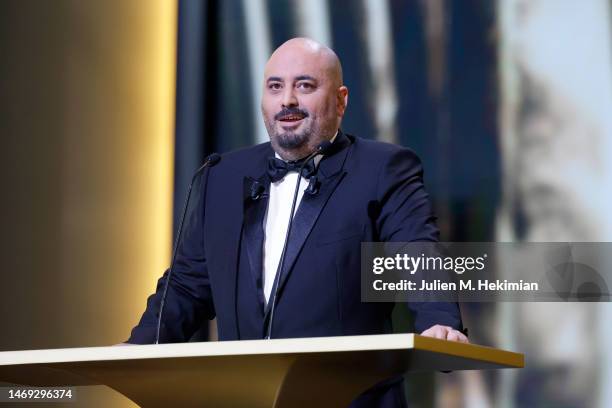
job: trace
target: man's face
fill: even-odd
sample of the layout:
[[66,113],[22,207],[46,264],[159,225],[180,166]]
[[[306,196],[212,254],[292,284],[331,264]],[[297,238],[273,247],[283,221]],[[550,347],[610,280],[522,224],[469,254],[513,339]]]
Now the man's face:
[[346,88],[340,85],[333,68],[323,55],[305,49],[290,46],[285,48],[282,47],[273,54],[266,66],[264,77],[264,86],[261,106],[264,120],[274,150],[286,160],[296,160],[310,154],[321,142],[331,139],[336,132],[346,104]]

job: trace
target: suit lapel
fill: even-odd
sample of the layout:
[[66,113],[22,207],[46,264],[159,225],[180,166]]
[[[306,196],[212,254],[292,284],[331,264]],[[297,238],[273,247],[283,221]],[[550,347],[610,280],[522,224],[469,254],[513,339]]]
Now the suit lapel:
[[[293,222],[283,268],[280,279],[278,292],[279,296],[285,284],[291,273],[294,264],[321,212],[334,191],[344,177],[346,173],[343,169],[344,163],[348,154],[350,142],[346,135],[339,132],[330,154],[321,160],[317,174],[321,184],[318,193],[313,195],[304,194],[295,216]],[[269,311],[272,302],[270,301],[266,310],[266,316]]]
[[[249,177],[244,177],[243,187],[244,217],[244,245],[246,246],[250,267],[250,273],[253,284],[257,291],[257,295],[262,312],[265,301],[263,294],[262,272],[263,268],[263,251],[264,233],[263,224],[268,202],[268,194],[270,181],[265,173],[256,179]],[[261,186],[261,191],[257,194],[258,186]]]

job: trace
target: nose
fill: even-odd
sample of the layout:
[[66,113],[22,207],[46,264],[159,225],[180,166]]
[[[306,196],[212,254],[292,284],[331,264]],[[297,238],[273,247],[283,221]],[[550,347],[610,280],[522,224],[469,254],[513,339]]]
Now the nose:
[[282,107],[285,108],[294,107],[298,105],[298,101],[294,92],[294,88],[289,86],[290,87],[285,87],[282,97]]

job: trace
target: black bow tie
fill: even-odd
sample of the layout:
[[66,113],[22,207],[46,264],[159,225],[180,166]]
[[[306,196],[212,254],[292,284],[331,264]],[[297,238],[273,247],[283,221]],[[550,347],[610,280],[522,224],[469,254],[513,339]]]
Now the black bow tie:
[[[303,163],[303,161],[286,162],[274,157],[270,157],[268,163],[268,167],[267,172],[272,182],[280,181],[289,172],[297,172]],[[314,159],[311,159],[309,162],[305,163],[301,173],[302,176],[308,179],[315,173],[315,168]]]

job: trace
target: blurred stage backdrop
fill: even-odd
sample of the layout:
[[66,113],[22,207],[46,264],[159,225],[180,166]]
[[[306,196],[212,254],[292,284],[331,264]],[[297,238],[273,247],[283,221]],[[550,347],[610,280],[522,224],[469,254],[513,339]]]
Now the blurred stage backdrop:
[[[308,36],[332,47],[339,55],[350,92],[348,112],[343,123],[344,132],[412,147],[424,160],[426,182],[435,204],[444,241],[612,241],[612,46],[611,0],[90,0],[0,0],[0,130],[2,134],[2,250],[3,272],[0,286],[1,350],[108,345],[125,340],[144,308],[146,297],[169,262],[173,233],[190,176],[205,156],[268,140],[258,109],[263,67],[272,50],[292,36]],[[612,309],[609,304],[549,303],[463,304],[463,310],[472,341],[526,352],[527,368],[519,371],[408,375],[407,390],[414,407],[607,407],[612,399],[612,355],[606,346],[612,335]],[[78,406],[134,406],[104,387],[95,387],[80,393]],[[197,339],[214,338],[214,329],[203,328]]]

